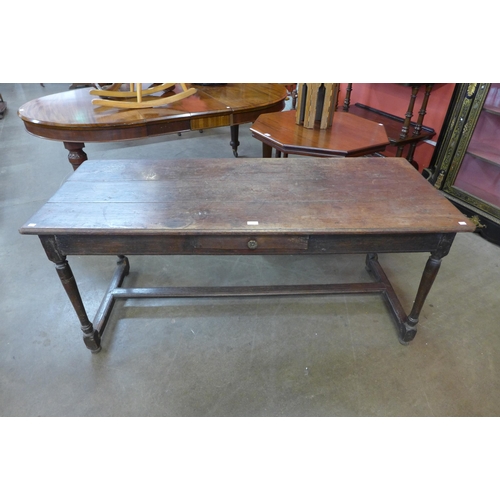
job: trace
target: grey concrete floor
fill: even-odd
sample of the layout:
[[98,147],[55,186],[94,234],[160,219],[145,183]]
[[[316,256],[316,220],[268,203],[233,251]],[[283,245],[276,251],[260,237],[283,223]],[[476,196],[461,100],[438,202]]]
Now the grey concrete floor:
[[[407,347],[398,344],[396,328],[381,297],[364,295],[274,298],[119,301],[105,332],[102,351],[94,356],[83,345],[78,320],[37,238],[18,234],[18,228],[51,196],[72,172],[63,144],[29,136],[16,112],[23,103],[40,96],[67,90],[70,84],[47,84],[43,87],[37,84],[0,84],[0,91],[9,109],[0,124],[0,399],[0,416],[496,416],[500,415],[500,315],[499,310],[500,248],[475,234],[459,234],[440,271],[424,307],[415,340]],[[366,280],[363,256],[305,256],[131,257],[130,285],[311,283]],[[129,158],[232,157],[228,127],[132,142],[86,145],[88,158]],[[68,257],[91,318],[95,313],[114,269],[115,257]],[[379,257],[405,308],[410,309],[427,254],[384,254]],[[261,157],[261,146],[244,125],[240,132],[240,157]]]

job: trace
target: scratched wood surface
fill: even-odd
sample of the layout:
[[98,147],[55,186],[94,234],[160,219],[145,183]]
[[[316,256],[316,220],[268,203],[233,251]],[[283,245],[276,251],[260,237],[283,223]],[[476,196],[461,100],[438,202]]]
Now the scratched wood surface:
[[72,174],[57,192],[19,231],[24,234],[75,234],[90,235],[103,233],[120,235],[175,234],[201,235],[256,234],[267,235],[433,233],[473,231],[474,227],[441,193],[434,188],[403,158],[305,158],[290,159],[225,159],[123,160],[88,161]]

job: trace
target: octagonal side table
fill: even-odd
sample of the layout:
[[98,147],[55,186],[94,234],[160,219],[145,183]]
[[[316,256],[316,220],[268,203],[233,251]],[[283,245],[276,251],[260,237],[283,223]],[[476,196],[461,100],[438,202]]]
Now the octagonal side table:
[[263,157],[272,157],[272,150],[275,149],[277,158],[283,154],[285,158],[290,154],[321,157],[353,157],[366,155],[384,151],[389,142],[384,126],[379,123],[344,112],[335,112],[331,128],[320,130],[319,125],[312,130],[296,124],[295,116],[296,110],[287,111],[262,114],[256,120],[250,129],[253,137],[263,143]]

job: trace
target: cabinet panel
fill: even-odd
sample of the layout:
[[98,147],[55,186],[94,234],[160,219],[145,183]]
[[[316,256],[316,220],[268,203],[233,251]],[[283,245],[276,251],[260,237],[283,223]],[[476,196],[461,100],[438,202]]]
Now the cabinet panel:
[[479,157],[495,163],[500,164],[500,116],[498,115],[483,111],[480,116],[477,123],[469,145],[466,151]]
[[454,187],[462,191],[464,200],[472,204],[475,202],[473,198],[477,198],[476,202],[478,207],[485,211],[489,211],[500,218],[500,167],[469,154],[466,154],[454,184]]
[[489,111],[493,113],[500,114],[500,83],[492,83],[489,90],[484,104],[483,109]]
[[433,159],[434,163],[430,180],[437,188],[441,189],[452,202],[467,215],[473,216],[481,233],[490,240],[500,243],[500,83],[458,84],[447,117],[447,122],[439,139]]

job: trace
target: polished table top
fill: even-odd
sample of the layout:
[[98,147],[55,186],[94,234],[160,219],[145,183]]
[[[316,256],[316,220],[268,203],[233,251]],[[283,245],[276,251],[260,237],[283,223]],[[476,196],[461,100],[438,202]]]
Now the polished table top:
[[90,88],[78,89],[46,96],[29,101],[17,111],[29,132],[39,137],[67,142],[107,142],[141,138],[155,135],[224,126],[236,125],[253,121],[263,112],[278,111],[282,110],[287,96],[286,88],[280,84],[231,84],[216,86],[187,85],[198,89],[194,95],[165,106],[143,109],[123,109],[94,106],[91,101],[97,97],[90,95]]
[[[229,126],[231,137],[230,143],[234,156],[238,156],[238,145],[239,125],[255,121],[263,113],[282,111],[288,94],[284,84],[233,84],[229,83],[211,86],[186,84],[197,89],[195,94],[181,100],[159,107],[143,109],[124,109],[93,105],[92,100],[96,97],[91,95],[88,88],[73,90],[39,98],[26,103],[17,111],[29,133],[42,138],[61,141],[69,152],[68,160],[75,170],[89,158],[84,150],[85,142],[108,142],[141,139],[148,137],[181,132]],[[178,83],[173,92],[178,93],[183,90]]]
[[342,156],[361,156],[384,151],[390,142],[383,125],[377,122],[365,119],[350,113],[339,111],[334,112],[331,128],[323,129],[316,128],[310,129],[296,123],[296,110],[275,113],[267,113],[259,116],[251,127],[252,136],[267,145],[267,150],[264,146],[264,156],[271,156],[270,148],[274,148],[281,153],[323,157]]

